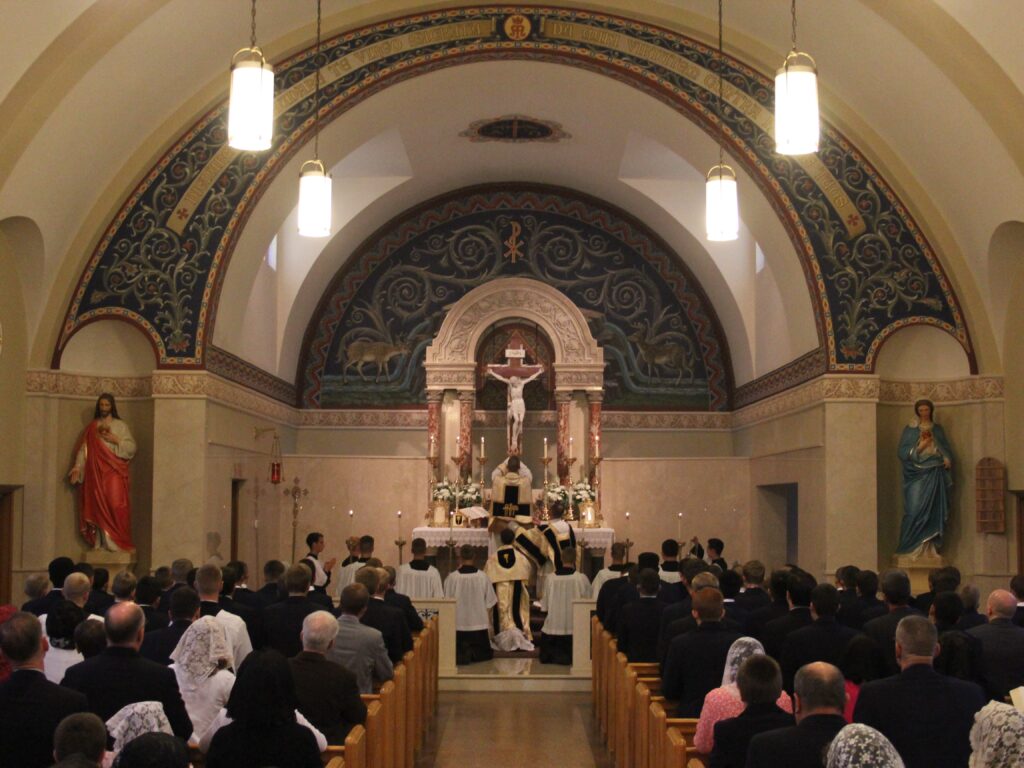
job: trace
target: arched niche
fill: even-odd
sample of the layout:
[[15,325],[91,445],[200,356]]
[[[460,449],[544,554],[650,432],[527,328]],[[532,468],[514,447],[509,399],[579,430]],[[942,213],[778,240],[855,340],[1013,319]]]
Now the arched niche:
[[60,360],[60,369],[71,372],[116,376],[148,376],[157,365],[153,348],[148,339],[138,328],[128,322],[116,320],[100,320],[84,326],[72,337],[64,350]]
[[907,380],[922,380],[964,378],[971,375],[970,362],[964,349],[956,339],[940,329],[925,325],[913,325],[900,329],[887,340],[878,354],[875,371],[882,379]]
[[[1024,425],[1024,345],[1020,336],[1024,328],[1024,302],[1020,301],[1024,293],[1024,222],[1008,221],[997,227],[990,241],[989,256],[989,276],[994,318],[1001,321],[1006,425]],[[1008,487],[1013,490],[1024,490],[1024,428],[1006,430],[1006,458]]]
[[476,353],[481,338],[496,323],[508,319],[519,318],[537,324],[551,341],[553,347],[556,390],[581,390],[602,391],[604,363],[602,351],[591,333],[586,319],[578,307],[559,291],[536,280],[510,277],[492,281],[472,290],[455,304],[444,319],[433,343],[427,347],[425,363],[428,391],[451,389],[475,389]]

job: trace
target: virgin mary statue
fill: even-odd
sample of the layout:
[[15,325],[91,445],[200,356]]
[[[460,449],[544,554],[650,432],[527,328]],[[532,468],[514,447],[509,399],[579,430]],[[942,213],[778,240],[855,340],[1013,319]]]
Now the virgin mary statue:
[[950,492],[953,482],[951,472],[953,453],[942,427],[933,421],[934,404],[928,400],[920,400],[915,403],[916,418],[903,430],[897,451],[903,468],[904,513],[897,553],[919,555],[937,552],[941,545],[950,507]]

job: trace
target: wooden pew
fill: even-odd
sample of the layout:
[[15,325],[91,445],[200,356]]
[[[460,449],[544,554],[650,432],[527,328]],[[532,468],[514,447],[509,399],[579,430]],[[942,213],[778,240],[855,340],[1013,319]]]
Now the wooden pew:
[[421,704],[418,694],[418,663],[412,650],[403,655],[403,664],[406,674],[405,684],[406,688],[404,705],[402,709],[402,720],[399,724],[399,728],[402,732],[403,749],[402,753],[401,768],[414,768],[414,760],[416,744],[416,722]]
[[[372,764],[367,762],[367,731],[362,725],[355,725],[346,738],[344,746],[330,746],[321,755],[321,759],[324,765],[330,768],[369,768]],[[205,756],[195,745],[189,745],[189,760],[193,768],[201,768],[206,765]]]
[[650,764],[649,757],[649,727],[650,705],[653,697],[658,695],[660,688],[660,678],[638,676],[634,693],[633,720],[634,746],[634,768],[648,768]]
[[675,727],[669,727],[666,732],[666,762],[658,768],[705,768],[710,764],[708,756],[698,752],[695,747],[688,743],[688,739],[681,730]]
[[375,764],[373,768],[395,768],[395,745],[394,740],[391,736],[395,730],[397,720],[396,713],[396,687],[394,681],[388,681],[380,688],[379,699],[382,708],[381,719],[382,727],[381,749],[379,753],[380,762]]
[[603,629],[597,616],[593,614],[591,621],[592,695],[592,701],[595,717],[599,717],[600,699],[600,685],[603,671],[602,666],[602,648],[601,637]]
[[648,765],[660,768],[666,765],[667,739],[666,731],[670,728],[675,728],[684,739],[688,746],[692,746],[698,720],[694,718],[669,718],[667,712],[671,706],[661,696],[653,697],[649,710]]

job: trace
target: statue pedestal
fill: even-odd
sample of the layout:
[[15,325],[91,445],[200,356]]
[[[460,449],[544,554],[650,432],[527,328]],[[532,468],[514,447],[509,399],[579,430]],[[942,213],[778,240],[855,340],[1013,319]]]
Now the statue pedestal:
[[111,581],[115,573],[126,570],[133,571],[137,561],[135,550],[113,552],[101,549],[90,549],[83,552],[82,561],[96,567],[102,567],[107,568],[111,575]]
[[940,554],[925,554],[917,556],[908,554],[903,555],[893,555],[892,560],[892,565],[907,572],[910,579],[912,593],[916,595],[929,591],[928,574],[934,569],[943,567],[948,564]]

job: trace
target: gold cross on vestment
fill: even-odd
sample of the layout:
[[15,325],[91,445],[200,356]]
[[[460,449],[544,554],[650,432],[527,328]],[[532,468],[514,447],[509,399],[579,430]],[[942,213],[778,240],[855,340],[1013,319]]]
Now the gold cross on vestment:
[[503,510],[506,514],[510,516],[515,514],[518,510],[518,505],[509,503],[503,506]]

